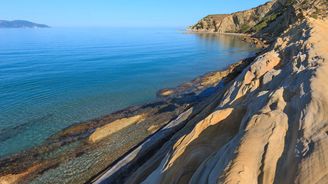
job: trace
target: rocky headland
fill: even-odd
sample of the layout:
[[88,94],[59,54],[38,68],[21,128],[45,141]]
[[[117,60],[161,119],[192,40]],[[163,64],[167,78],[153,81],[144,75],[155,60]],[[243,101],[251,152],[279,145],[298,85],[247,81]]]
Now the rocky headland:
[[49,26],[44,24],[40,24],[24,20],[15,20],[11,21],[5,20],[0,20],[0,28],[50,28]]
[[210,73],[172,89],[164,89],[158,92],[158,101],[149,104],[127,108],[104,117],[74,125],[52,136],[42,145],[0,160],[0,183],[166,183],[322,183],[328,183],[328,74],[328,40],[327,34],[328,26],[328,4],[326,0],[274,0],[256,8],[227,15],[212,15],[203,19],[189,29],[197,32],[246,33],[249,40],[258,40],[266,45],[255,57],[243,59],[224,70]]

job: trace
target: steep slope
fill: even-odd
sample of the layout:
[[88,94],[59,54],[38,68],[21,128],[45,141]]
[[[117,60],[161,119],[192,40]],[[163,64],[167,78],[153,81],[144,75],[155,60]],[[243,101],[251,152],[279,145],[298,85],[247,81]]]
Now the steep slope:
[[200,32],[209,32],[230,33],[234,33],[238,32],[241,33],[246,32],[252,27],[256,25],[268,15],[280,11],[279,9],[282,8],[282,4],[275,2],[277,1],[273,1],[249,10],[243,11],[238,12],[230,14],[224,14],[210,15],[206,17],[201,20],[196,24],[190,27],[190,30]]
[[[326,36],[328,28],[327,11],[327,0],[315,1],[288,2],[276,1],[264,5],[272,8],[274,3],[280,2],[286,11],[285,17],[292,17],[274,35],[270,35],[271,45],[255,58],[251,64],[239,75],[222,89],[211,99],[205,102],[209,105],[194,116],[189,118],[187,124],[163,145],[157,152],[139,160],[138,165],[130,168],[128,163],[135,158],[128,154],[125,158],[127,162],[120,162],[94,182],[97,183],[184,183],[318,183],[328,183],[328,80],[327,76],[328,70],[328,37]],[[254,36],[265,36],[262,32],[276,31],[277,20],[273,20],[263,29],[253,32]],[[222,15],[219,21],[225,21],[229,15]],[[134,155],[142,154],[140,150],[135,150]],[[310,8],[307,4],[314,4]]]
[[323,0],[300,0],[295,5],[294,0],[273,0],[255,8],[230,14],[209,15],[202,19],[197,23],[189,28],[192,32],[207,32],[230,33],[241,33],[248,34],[266,41],[271,42],[285,30],[291,24],[300,16],[309,16],[315,18],[322,18],[326,16],[327,12],[327,1]]

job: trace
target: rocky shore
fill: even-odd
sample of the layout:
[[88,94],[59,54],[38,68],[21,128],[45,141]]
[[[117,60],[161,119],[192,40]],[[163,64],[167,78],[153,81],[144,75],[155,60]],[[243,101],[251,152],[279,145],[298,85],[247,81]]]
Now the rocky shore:
[[141,106],[130,107],[101,118],[74,125],[52,136],[42,145],[0,160],[0,183],[156,183],[328,183],[328,176],[328,111],[327,78],[328,40],[327,1],[323,0],[275,0],[253,9],[226,15],[208,16],[189,29],[199,32],[223,32],[247,33],[250,40],[259,40],[268,46],[254,57],[245,59],[221,71],[212,72],[172,89],[164,89],[158,92],[158,101]]

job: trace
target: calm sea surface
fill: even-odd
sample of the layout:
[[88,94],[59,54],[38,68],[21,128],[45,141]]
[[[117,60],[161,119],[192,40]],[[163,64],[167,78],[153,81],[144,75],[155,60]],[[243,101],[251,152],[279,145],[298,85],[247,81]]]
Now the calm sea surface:
[[254,54],[256,49],[241,41],[236,37],[211,34],[187,34],[178,29],[120,29],[116,28],[86,29],[50,28],[52,29],[0,29],[0,157],[16,152],[41,143],[49,136],[64,128],[77,122],[95,118],[129,106],[141,104],[155,99],[156,90],[167,87],[173,87],[207,72],[223,68],[243,58]]

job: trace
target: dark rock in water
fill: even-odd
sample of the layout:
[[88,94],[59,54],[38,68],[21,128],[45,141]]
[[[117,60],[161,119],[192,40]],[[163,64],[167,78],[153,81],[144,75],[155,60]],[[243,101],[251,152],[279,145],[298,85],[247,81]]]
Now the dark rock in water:
[[27,130],[30,126],[32,126],[36,124],[40,124],[44,122],[44,121],[49,119],[53,117],[53,114],[47,114],[40,117],[29,120],[28,120],[24,123],[13,127],[3,128],[5,129],[0,129],[0,142],[5,141],[9,139],[10,139],[18,134],[20,134]]
[[11,21],[5,20],[0,20],[0,28],[51,28],[48,25],[35,23],[29,21],[21,20],[15,20]]
[[231,65],[227,69],[216,71],[210,72],[191,81],[184,83],[180,85],[175,88],[167,88],[157,91],[157,97],[164,99],[174,99],[177,101],[184,101],[191,97],[193,98],[197,96],[199,97],[203,96],[207,96],[216,88],[224,86],[225,81],[229,81],[241,72],[244,68],[246,66],[252,61],[253,61],[254,57],[250,57]]

